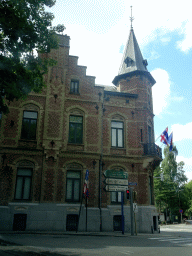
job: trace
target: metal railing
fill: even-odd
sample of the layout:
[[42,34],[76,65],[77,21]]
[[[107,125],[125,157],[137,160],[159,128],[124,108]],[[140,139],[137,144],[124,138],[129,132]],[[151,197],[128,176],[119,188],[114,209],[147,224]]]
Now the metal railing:
[[160,158],[162,158],[162,150],[159,146],[154,143],[147,143],[143,145],[144,147],[144,155],[147,155],[156,156]]

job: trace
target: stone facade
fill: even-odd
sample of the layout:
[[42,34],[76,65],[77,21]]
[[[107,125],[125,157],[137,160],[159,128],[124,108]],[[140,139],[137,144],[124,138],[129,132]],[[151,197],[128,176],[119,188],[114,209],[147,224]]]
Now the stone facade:
[[[132,186],[137,195],[138,212],[136,216],[138,232],[151,232],[151,227],[157,228],[157,212],[154,206],[153,185],[153,170],[161,160],[161,150],[154,145],[154,128],[151,90],[152,84],[149,78],[141,73],[121,78],[116,88],[108,89],[104,86],[95,84],[95,77],[86,75],[86,67],[77,65],[78,57],[69,55],[69,37],[59,35],[60,41],[59,49],[50,51],[50,57],[57,61],[57,65],[50,68],[45,77],[46,86],[40,94],[31,92],[25,101],[14,102],[9,104],[10,113],[2,116],[0,131],[0,191],[0,230],[58,230],[63,231],[75,229],[81,203],[82,201],[81,213],[79,219],[79,230],[83,232],[86,228],[86,216],[85,199],[82,200],[82,195],[86,170],[89,170],[89,193],[87,213],[87,231],[111,231],[120,229],[119,224],[121,212],[121,205],[118,192],[104,192],[105,183],[103,174],[105,170],[122,170],[128,174],[128,183],[133,182],[137,185]],[[130,231],[130,203],[124,195],[125,232]]]

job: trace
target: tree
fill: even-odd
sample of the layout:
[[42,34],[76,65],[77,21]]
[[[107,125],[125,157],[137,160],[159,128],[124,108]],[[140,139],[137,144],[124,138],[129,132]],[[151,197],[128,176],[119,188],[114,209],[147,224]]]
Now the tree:
[[182,196],[184,197],[187,210],[186,209],[186,214],[189,218],[190,217],[192,216],[192,180],[184,186],[184,190]]
[[40,58],[37,53],[46,53],[50,52],[50,49],[58,47],[58,39],[55,32],[61,32],[65,29],[63,25],[59,25],[56,27],[52,27],[53,14],[45,11],[45,7],[51,7],[55,4],[55,0],[1,0],[0,7],[0,88],[0,112],[7,113],[8,109],[7,102],[24,98],[31,91],[40,92],[44,85],[43,76],[47,71],[49,65],[53,65],[55,61],[45,58]]
[[[187,181],[187,177],[186,177],[183,169],[184,165],[184,162],[181,162],[177,163],[175,157],[175,156],[178,152],[176,147],[174,145],[172,152],[169,152],[169,147],[164,148],[164,158],[161,165],[155,169],[154,176],[155,177],[154,182],[154,187],[156,202],[157,207],[158,207],[160,212],[165,211],[167,215],[169,211],[169,215],[179,215],[179,208],[184,208],[184,203],[185,199],[181,200],[182,196],[182,192],[184,188],[185,182]],[[162,173],[164,178],[162,181],[160,178]]]

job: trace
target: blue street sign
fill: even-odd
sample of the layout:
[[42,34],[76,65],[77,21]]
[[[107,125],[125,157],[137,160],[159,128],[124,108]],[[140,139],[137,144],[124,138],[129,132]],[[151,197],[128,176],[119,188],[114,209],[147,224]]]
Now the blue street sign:
[[133,186],[137,186],[137,183],[135,182],[129,182],[128,185]]

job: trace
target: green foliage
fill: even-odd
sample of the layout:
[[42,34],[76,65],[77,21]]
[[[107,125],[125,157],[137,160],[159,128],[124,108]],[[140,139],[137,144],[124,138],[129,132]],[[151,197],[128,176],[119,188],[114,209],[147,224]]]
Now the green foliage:
[[35,92],[40,92],[44,85],[43,76],[47,71],[49,65],[54,65],[53,60],[47,60],[39,57],[36,53],[48,53],[53,48],[58,48],[58,39],[55,32],[63,32],[65,26],[59,25],[56,27],[52,27],[53,14],[45,11],[45,6],[51,7],[55,4],[55,0],[1,0],[0,5],[0,86],[0,111],[7,114],[8,108],[6,102],[20,99],[25,98],[28,93],[33,90]]
[[[187,182],[187,177],[186,177],[183,169],[184,165],[184,162],[181,162],[177,163],[175,157],[175,156],[178,152],[176,148],[177,147],[173,147],[173,151],[169,153],[169,147],[164,148],[164,154],[165,158],[162,162],[161,167],[160,166],[155,169],[154,174],[154,189],[156,201],[156,204],[159,209],[160,212],[167,211],[167,209],[170,213],[170,215],[179,215],[179,209],[181,208],[184,210],[188,209],[187,208],[186,200],[183,196],[183,192],[185,184],[186,180]],[[160,178],[163,173],[163,180]]]
[[186,215],[188,216],[192,216],[192,181],[191,181],[184,186],[183,196],[185,199],[186,204],[187,206]]

